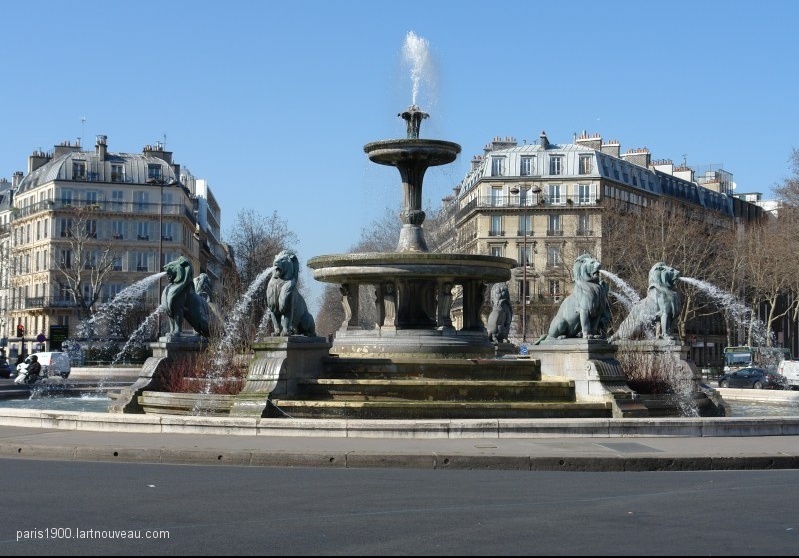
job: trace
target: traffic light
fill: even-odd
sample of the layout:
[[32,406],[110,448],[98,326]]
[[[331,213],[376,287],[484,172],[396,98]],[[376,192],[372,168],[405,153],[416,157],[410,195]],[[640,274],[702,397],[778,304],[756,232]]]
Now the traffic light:
[[17,336],[20,337],[24,337],[24,327],[22,324],[18,324],[17,327]]

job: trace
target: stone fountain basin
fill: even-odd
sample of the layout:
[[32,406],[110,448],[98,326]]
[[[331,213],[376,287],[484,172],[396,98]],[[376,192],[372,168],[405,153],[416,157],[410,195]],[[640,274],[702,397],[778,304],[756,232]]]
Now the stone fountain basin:
[[390,279],[412,278],[417,279],[437,279],[448,280],[458,283],[465,281],[483,281],[487,283],[503,282],[510,279],[510,270],[518,264],[513,259],[486,255],[429,253],[423,252],[374,252],[362,253],[327,255],[312,258],[306,263],[314,272],[314,278],[323,282],[342,283],[353,281],[360,283],[377,283]]
[[396,139],[394,140],[385,140],[369,143],[364,146],[364,150],[371,161],[385,165],[395,166],[399,163],[407,160],[424,161],[429,166],[436,166],[448,164],[454,161],[461,150],[460,145],[448,141],[428,139]]

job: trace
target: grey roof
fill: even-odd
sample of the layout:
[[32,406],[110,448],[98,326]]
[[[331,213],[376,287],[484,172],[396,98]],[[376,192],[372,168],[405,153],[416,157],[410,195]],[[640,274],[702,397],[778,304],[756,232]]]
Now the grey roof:
[[[161,166],[161,175],[165,181],[178,179],[171,165],[161,158],[141,154],[119,153],[107,153],[104,160],[100,160],[100,156],[96,152],[84,151],[76,151],[60,155],[27,175],[19,184],[18,192],[24,192],[56,180],[72,180],[73,162],[83,161],[86,166],[86,182],[112,182],[112,165],[123,165],[124,183],[141,184],[147,183],[149,165],[154,164]],[[113,182],[120,182],[119,178]]]

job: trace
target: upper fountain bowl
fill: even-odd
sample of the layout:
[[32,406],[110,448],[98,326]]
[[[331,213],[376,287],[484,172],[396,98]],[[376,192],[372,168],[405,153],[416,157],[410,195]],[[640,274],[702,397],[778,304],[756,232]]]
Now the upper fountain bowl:
[[370,160],[376,163],[391,166],[397,166],[407,161],[425,162],[427,166],[436,166],[448,164],[454,161],[461,150],[461,146],[455,143],[441,140],[427,139],[417,139],[403,139],[385,140],[368,143],[364,146],[364,150],[367,154]]

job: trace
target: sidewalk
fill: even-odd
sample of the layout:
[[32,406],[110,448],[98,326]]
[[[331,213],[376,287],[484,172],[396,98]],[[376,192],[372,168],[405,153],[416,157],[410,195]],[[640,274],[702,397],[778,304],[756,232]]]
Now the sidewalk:
[[799,417],[685,419],[594,419],[519,421],[368,421],[277,419],[242,419],[199,417],[154,417],[150,415],[118,415],[0,409],[0,457],[66,460],[213,465],[302,467],[533,470],[584,471],[618,471],[766,469],[799,469]]

